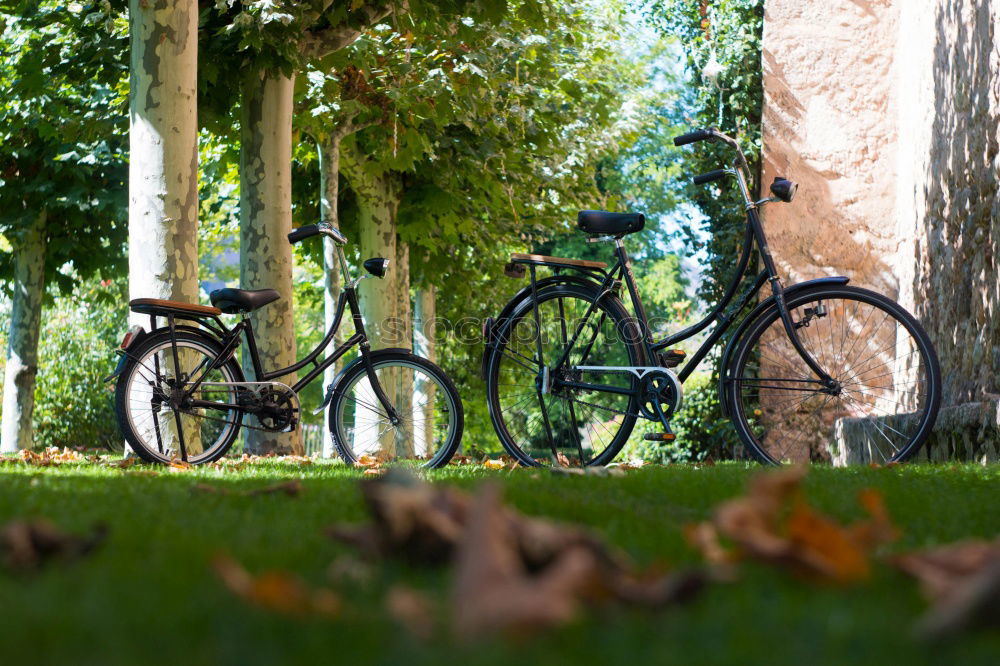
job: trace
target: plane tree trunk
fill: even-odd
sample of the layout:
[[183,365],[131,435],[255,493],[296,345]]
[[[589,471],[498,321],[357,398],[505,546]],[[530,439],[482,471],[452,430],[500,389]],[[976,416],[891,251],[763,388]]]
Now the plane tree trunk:
[[[293,364],[296,355],[293,314],[292,251],[286,235],[291,231],[291,171],[293,78],[278,73],[254,71],[243,80],[242,99],[240,178],[240,223],[241,287],[247,289],[274,288],[280,293],[280,299],[251,314],[261,361],[266,372]],[[304,452],[300,427],[286,433],[245,429],[244,448],[251,453],[300,454]],[[244,347],[243,364],[248,376],[254,375],[248,351]],[[281,382],[289,386],[296,381],[294,374],[280,378]],[[250,425],[259,425],[254,419]]]
[[[130,0],[130,31],[131,51],[130,74],[129,249],[129,298],[145,297],[196,303],[199,299],[197,230],[198,225],[197,82],[197,34],[198,6],[196,0],[175,0],[171,2],[147,2],[143,0]],[[195,431],[185,434],[188,453],[199,452],[202,445]],[[129,322],[149,327],[148,317],[132,313]],[[163,423],[169,431],[174,427],[172,421]]]
[[31,448],[33,441],[32,418],[37,370],[38,345],[44,283],[44,271],[46,248],[46,214],[43,209],[15,245],[13,295],[4,382],[2,428],[0,436],[0,452],[8,453]]

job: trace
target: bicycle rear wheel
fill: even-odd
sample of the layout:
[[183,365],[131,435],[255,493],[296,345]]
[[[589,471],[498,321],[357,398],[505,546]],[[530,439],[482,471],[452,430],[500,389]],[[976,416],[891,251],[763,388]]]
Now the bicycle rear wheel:
[[736,348],[726,375],[731,417],[747,450],[762,463],[775,464],[786,462],[831,461],[837,464],[900,462],[912,457],[930,434],[940,404],[941,390],[940,371],[932,343],[917,321],[898,304],[879,294],[857,287],[839,286],[814,288],[788,297],[788,306],[802,344],[836,382],[836,387],[824,387],[790,344],[776,307],[769,309],[749,326]]
[[[579,366],[631,367],[641,365],[642,351],[635,339],[633,324],[620,301],[607,294],[586,318],[599,289],[573,284],[547,286],[537,294],[539,327],[536,323],[531,300],[523,302],[496,333],[498,341],[488,364],[487,379],[488,406],[493,424],[504,448],[523,465],[559,464],[604,465],[611,462],[625,444],[634,427],[638,410],[635,394],[638,380],[627,372],[580,370]],[[562,380],[611,386],[624,392],[618,393],[559,386]],[[563,366],[555,368],[580,325],[580,335]]]
[[242,371],[236,359],[217,364],[221,348],[213,338],[191,331],[177,331],[176,340],[180,377],[176,376],[173,348],[170,332],[164,331],[152,334],[135,348],[128,350],[131,360],[116,385],[116,413],[121,433],[137,455],[147,462],[168,463],[181,457],[179,434],[183,434],[188,463],[195,464],[211,462],[223,456],[238,436],[241,427],[242,413],[233,407],[172,409],[170,397],[175,388],[202,376],[206,367],[218,366],[208,372],[193,398],[235,406],[239,401],[236,383],[244,381]]

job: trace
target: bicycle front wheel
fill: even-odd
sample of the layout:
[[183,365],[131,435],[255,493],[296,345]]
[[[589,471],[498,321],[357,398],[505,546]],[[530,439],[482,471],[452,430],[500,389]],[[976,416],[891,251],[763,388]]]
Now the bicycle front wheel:
[[900,462],[914,455],[930,433],[940,404],[941,380],[936,354],[926,333],[915,319],[895,302],[877,293],[855,287],[837,286],[812,289],[787,297],[788,308],[802,344],[836,383],[825,387],[803,361],[790,342],[776,307],[769,309],[749,326],[736,348],[725,379],[732,421],[749,452],[762,463],[828,461],[838,464]]
[[454,384],[443,370],[427,359],[406,352],[382,351],[372,352],[372,363],[377,380],[397,413],[397,422],[393,423],[387,411],[375,393],[364,363],[360,361],[351,366],[337,385],[329,410],[329,425],[334,445],[344,461],[351,464],[362,462],[365,457],[380,462],[409,460],[429,468],[441,467],[449,462],[460,443],[464,426],[463,406]]

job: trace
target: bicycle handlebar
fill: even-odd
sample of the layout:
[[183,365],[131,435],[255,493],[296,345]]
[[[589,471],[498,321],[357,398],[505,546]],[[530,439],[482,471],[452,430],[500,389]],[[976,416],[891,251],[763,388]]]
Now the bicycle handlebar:
[[313,236],[317,235],[321,232],[317,223],[300,227],[289,233],[287,237],[290,243],[294,244]]
[[291,244],[295,244],[310,237],[321,234],[329,236],[337,243],[342,245],[347,243],[347,238],[338,230],[332,227],[329,223],[322,222],[318,224],[305,225],[294,230],[287,235],[288,240]]
[[725,169],[720,169],[696,176],[692,179],[695,185],[700,185],[715,181],[725,177],[729,172]]
[[714,130],[696,130],[674,138],[673,141],[675,146],[681,146],[705,140],[715,140],[716,136]]

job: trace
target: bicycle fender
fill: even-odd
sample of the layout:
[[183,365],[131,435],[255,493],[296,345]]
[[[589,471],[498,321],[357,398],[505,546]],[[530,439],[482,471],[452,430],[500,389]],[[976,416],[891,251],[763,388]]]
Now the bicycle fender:
[[[735,332],[731,335],[723,353],[719,367],[720,371],[719,375],[718,386],[721,410],[724,417],[730,417],[730,407],[726,395],[725,386],[727,379],[726,374],[730,359],[738,342],[749,326],[771,308],[776,307],[774,296],[773,295],[760,303],[741,323]],[[817,287],[834,285],[841,286],[848,284],[850,278],[843,276],[834,276],[815,279],[791,285],[785,288],[784,293],[786,297],[791,296],[801,291]]]
[[119,355],[119,359],[116,368],[113,373],[103,378],[101,382],[106,383],[118,378],[124,371],[128,362],[128,357],[126,353],[120,349],[115,351]]
[[129,360],[128,349],[131,348],[144,341],[149,334],[144,327],[139,326],[139,330],[129,343],[128,347],[124,349],[119,348],[114,350],[119,357],[117,365],[113,373],[103,378],[101,382],[106,383],[115,379],[123,373]]
[[[516,308],[524,301],[531,297],[532,289],[530,284],[517,292],[505,306],[499,314],[484,331],[484,349],[481,361],[480,377],[485,380],[489,359],[496,345],[492,335],[510,318]],[[535,289],[538,290],[554,284],[566,284],[575,283],[599,289],[601,284],[595,280],[589,279],[576,275],[558,275],[546,277],[536,282]]]
[[[347,373],[360,363],[363,364],[365,359],[360,355],[341,369],[327,387],[327,391],[322,404],[317,409],[313,410],[313,414],[318,414],[324,411],[328,407],[334,396],[339,389],[340,384]],[[377,360],[378,356],[387,352],[412,354],[412,350],[408,348],[383,348],[370,353],[373,362]]]

